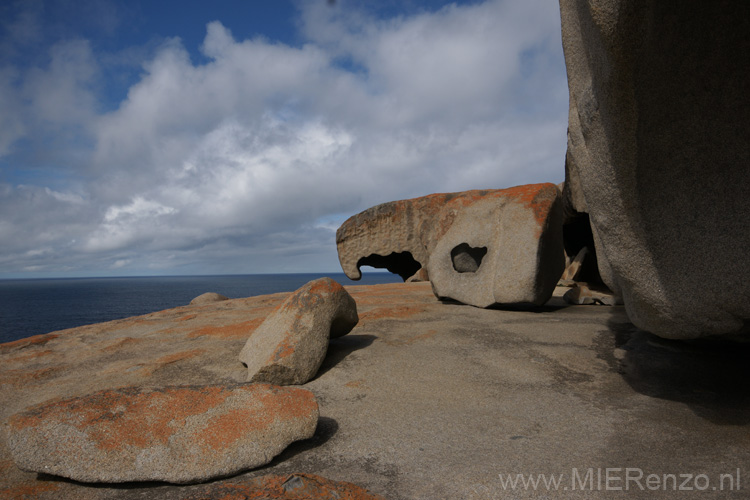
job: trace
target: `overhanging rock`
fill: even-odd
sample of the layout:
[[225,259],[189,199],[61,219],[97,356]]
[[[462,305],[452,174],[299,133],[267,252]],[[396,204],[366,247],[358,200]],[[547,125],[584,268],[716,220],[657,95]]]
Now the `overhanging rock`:
[[502,304],[530,303],[540,305],[549,299],[564,268],[564,257],[562,239],[562,213],[558,190],[554,184],[546,183],[496,190],[467,191],[457,193],[435,194],[419,198],[391,202],[373,207],[348,219],[337,231],[337,247],[342,268],[350,279],[361,279],[360,267],[364,265],[385,268],[402,276],[405,280],[422,268],[426,269],[435,295],[480,307]]

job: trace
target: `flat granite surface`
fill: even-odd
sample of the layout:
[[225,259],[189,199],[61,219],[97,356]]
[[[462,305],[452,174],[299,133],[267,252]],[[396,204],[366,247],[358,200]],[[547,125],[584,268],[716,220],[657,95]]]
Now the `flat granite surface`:
[[[560,289],[546,306],[534,310],[483,309],[436,300],[428,283],[346,287],[358,303],[360,322],[349,335],[332,341],[322,369],[316,378],[303,386],[317,395],[321,416],[314,438],[293,444],[266,467],[202,485],[178,486],[160,483],[113,485],[90,485],[19,471],[8,454],[4,432],[0,433],[0,498],[80,499],[221,498],[220,491],[256,482],[261,476],[303,473],[354,483],[389,499],[621,498],[750,498],[750,345],[717,340],[686,342],[664,340],[633,328],[622,307],[569,306],[558,297],[567,289]],[[247,373],[237,357],[248,336],[288,294],[277,294],[173,309],[142,316],[53,333],[0,345],[0,419],[4,427],[11,414],[50,399],[84,395],[103,389],[127,386],[199,385],[244,382]],[[524,487],[518,473],[540,483]],[[518,479],[514,490],[508,479]]]

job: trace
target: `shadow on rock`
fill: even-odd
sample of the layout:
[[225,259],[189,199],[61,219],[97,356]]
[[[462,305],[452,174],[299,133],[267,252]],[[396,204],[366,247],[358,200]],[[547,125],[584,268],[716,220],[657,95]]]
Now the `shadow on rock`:
[[[507,304],[494,304],[484,309],[494,310],[520,312],[542,313],[555,312],[571,306],[559,297],[552,297],[542,306],[529,303]],[[442,304],[469,307],[476,307],[448,298],[438,298]]]
[[327,353],[321,366],[317,373],[315,378],[318,378],[334,367],[354,351],[365,348],[371,345],[377,337],[373,335],[354,335],[351,334],[330,340]]
[[272,467],[289,460],[301,453],[321,446],[331,439],[338,432],[339,426],[335,419],[328,417],[319,417],[315,433],[312,438],[295,442],[290,445],[270,462],[266,465],[255,470]]
[[[615,347],[625,351],[617,367],[627,383],[639,393],[653,397],[685,403],[698,416],[719,425],[741,425],[750,423],[750,344],[716,338],[685,341],[665,339],[641,330],[628,323],[609,323],[610,330],[615,333]],[[612,355],[609,361],[617,363]]]

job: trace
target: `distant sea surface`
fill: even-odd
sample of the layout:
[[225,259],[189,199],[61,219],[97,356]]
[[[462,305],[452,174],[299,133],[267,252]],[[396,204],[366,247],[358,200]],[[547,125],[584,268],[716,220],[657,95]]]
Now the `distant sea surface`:
[[0,280],[0,344],[43,333],[134,316],[186,305],[194,298],[206,292],[220,293],[230,298],[240,298],[295,290],[311,280],[327,276],[346,286],[402,282],[398,275],[378,272],[363,273],[361,281],[351,281],[342,273],[320,274],[276,274],[254,275],[190,276],[47,279]]

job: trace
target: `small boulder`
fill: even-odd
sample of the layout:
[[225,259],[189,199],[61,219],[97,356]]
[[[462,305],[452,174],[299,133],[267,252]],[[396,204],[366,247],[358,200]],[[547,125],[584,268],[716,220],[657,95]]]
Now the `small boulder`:
[[101,391],[90,395],[50,403],[28,409],[11,417],[8,423],[8,446],[15,462],[22,470],[57,475],[84,482],[164,481],[174,483],[192,483],[232,474],[266,464],[292,442],[312,437],[316,429],[319,412],[314,395],[305,389],[275,387],[264,383],[238,386],[168,387],[157,389],[127,388]]
[[340,284],[329,278],[322,278],[308,283],[293,293],[253,332],[238,357],[248,368],[248,380],[254,382],[267,382],[279,385],[304,384],[315,376],[325,357],[330,339],[347,334],[358,322],[356,302]]
[[191,300],[190,305],[199,305],[211,303],[228,300],[228,297],[217,293],[211,292],[207,292]]

